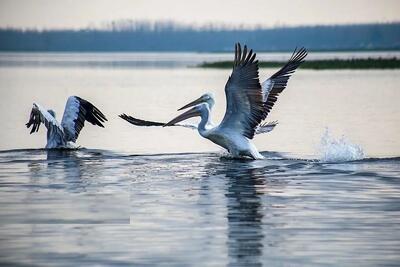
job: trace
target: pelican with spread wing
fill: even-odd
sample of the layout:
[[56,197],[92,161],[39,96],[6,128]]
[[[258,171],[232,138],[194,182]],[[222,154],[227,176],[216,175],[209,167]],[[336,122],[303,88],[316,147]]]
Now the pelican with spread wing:
[[47,143],[46,148],[50,149],[53,148],[76,148],[75,143],[81,130],[84,126],[86,120],[87,121],[94,125],[104,128],[103,123],[107,120],[104,114],[90,102],[77,96],[72,96],[68,98],[61,123],[61,125],[56,119],[56,113],[52,110],[46,110],[37,103],[33,103],[33,105],[28,123],[26,123],[27,128],[32,127],[30,134],[38,131],[42,122],[47,127]]
[[255,59],[256,55],[252,50],[248,51],[246,45],[242,51],[240,44],[236,44],[235,49],[235,56],[232,73],[225,86],[225,90],[227,106],[225,115],[222,121],[219,125],[215,126],[211,123],[210,112],[212,107],[207,101],[207,94],[181,108],[182,109],[193,107],[164,125],[165,126],[171,126],[189,118],[198,116],[202,119],[196,128],[201,136],[228,150],[235,157],[241,157],[245,156],[255,159],[262,159],[263,157],[258,151],[251,141],[262,123],[266,118],[277,100],[278,95],[284,90],[291,75],[300,65],[304,60],[307,55],[307,50],[303,48],[294,51],[289,61],[277,72],[260,85],[258,71],[258,61]]

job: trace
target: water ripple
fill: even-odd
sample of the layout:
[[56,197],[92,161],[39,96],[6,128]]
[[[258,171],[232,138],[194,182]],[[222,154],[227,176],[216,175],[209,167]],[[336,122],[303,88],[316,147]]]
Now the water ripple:
[[191,154],[127,155],[111,151],[81,149],[73,151],[19,150],[0,151],[0,260],[11,265],[50,265],[54,266],[81,265],[198,265],[228,265],[239,266],[258,265],[355,266],[396,265],[400,259],[400,158],[369,158],[347,162],[321,162],[317,160],[292,159],[274,152],[264,152],[266,159],[261,161],[235,160],[213,153]]

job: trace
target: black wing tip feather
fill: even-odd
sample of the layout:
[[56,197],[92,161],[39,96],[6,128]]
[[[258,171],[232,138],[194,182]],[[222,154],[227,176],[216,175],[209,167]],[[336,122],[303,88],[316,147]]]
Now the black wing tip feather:
[[83,116],[83,123],[77,123],[78,127],[80,128],[79,131],[83,126],[84,120],[88,121],[92,124],[104,128],[104,125],[101,123],[108,121],[105,115],[95,106],[90,102],[78,96],[74,96],[80,103],[80,115]]
[[136,126],[164,126],[165,124],[165,123],[150,121],[148,121],[140,119],[135,118],[124,113],[122,114],[120,114],[119,117]]
[[41,122],[40,115],[35,109],[36,108],[32,108],[31,112],[30,117],[27,123],[25,124],[28,129],[32,126],[32,130],[31,128],[30,133],[31,134],[35,132],[38,132],[40,127]]
[[288,81],[291,76],[296,70],[305,60],[305,57],[309,54],[306,48],[302,47],[299,49],[296,47],[291,56],[288,62],[278,71],[270,78],[274,83],[273,87],[268,96],[264,104],[265,108],[265,113],[264,111],[263,119],[265,119],[271,110],[277,100],[278,95],[286,88]]
[[308,55],[308,52],[306,48],[304,47],[299,48],[301,49],[297,49],[297,47],[296,47],[290,59],[290,61],[299,61],[303,62],[305,57]]
[[249,52],[247,46],[248,45],[244,45],[242,51],[241,45],[238,41],[235,45],[235,50],[234,67],[243,67],[250,64],[256,64],[258,68],[258,60],[255,60],[256,56],[256,54],[251,48]]
[[287,63],[280,69],[274,74],[270,77],[274,82],[273,92],[272,90],[271,93],[279,93],[283,91],[286,87],[288,81],[290,77],[296,70],[305,60],[305,58],[308,54],[308,51],[303,47],[299,49],[300,50],[295,49],[291,57]]
[[304,47],[302,47],[299,49],[296,47],[293,52],[288,62],[275,74],[273,75],[276,75],[282,71],[283,70],[287,71],[285,72],[291,71],[293,72],[299,65],[305,61],[305,58],[308,54],[308,52],[306,48]]

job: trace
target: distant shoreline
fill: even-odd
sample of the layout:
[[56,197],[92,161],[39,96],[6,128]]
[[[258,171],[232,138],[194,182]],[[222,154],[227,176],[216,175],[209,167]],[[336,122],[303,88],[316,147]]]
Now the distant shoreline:
[[[385,59],[381,58],[369,58],[367,59],[347,59],[315,60],[305,61],[301,66],[301,68],[306,69],[322,70],[327,69],[400,69],[400,59],[396,58]],[[217,62],[205,62],[201,64],[197,65],[197,67],[202,68],[210,68],[225,69],[232,68],[232,61],[221,61]],[[278,61],[273,61],[267,62],[263,61],[259,63],[259,68],[271,68],[280,67],[286,62]]]
[[305,47],[310,51],[353,51],[400,50],[400,22],[360,24],[322,25],[248,29],[242,28],[223,28],[218,27],[200,28],[190,25],[182,25],[173,23],[129,21],[121,24],[112,24],[103,29],[90,28],[82,29],[34,29],[0,28],[0,51],[28,51],[103,52],[160,51],[170,52],[175,51],[188,51],[209,52],[232,51],[235,43],[239,42],[258,52],[275,51],[292,51],[296,47]]
[[[60,54],[85,54],[108,53],[117,53],[121,54],[138,53],[175,53],[179,54],[183,53],[208,54],[230,54],[234,53],[234,50],[194,50],[4,50],[0,49],[0,54],[9,54],[7,53],[20,54],[28,53],[35,54],[49,53]],[[385,48],[379,49],[378,47],[373,49],[313,49],[312,50],[313,53],[351,53],[355,52],[360,53],[383,52],[396,52],[394,53],[400,52],[400,48],[389,49]],[[279,53],[293,53],[294,47],[293,49],[283,50],[256,50],[257,54],[266,53],[272,53],[270,54]]]

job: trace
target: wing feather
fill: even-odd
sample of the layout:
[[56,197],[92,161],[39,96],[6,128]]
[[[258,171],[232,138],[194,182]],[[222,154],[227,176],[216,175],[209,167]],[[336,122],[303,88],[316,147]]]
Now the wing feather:
[[166,124],[161,122],[148,121],[140,119],[135,118],[126,114],[123,114],[119,115],[119,117],[125,120],[134,125],[139,126],[163,126]]
[[277,121],[273,121],[271,122],[263,123],[259,125],[256,129],[256,133],[254,134],[260,134],[267,133],[271,131],[277,126],[278,122]]
[[280,93],[286,88],[288,81],[291,76],[295,71],[303,62],[308,53],[306,49],[302,48],[298,50],[296,48],[288,62],[278,71],[269,78],[262,83],[263,96],[264,100],[265,110],[263,116],[263,120],[266,118],[277,100]]
[[[165,126],[166,123],[150,121],[135,118],[126,114],[122,114],[118,116],[125,120],[134,125],[139,126]],[[192,124],[189,124],[177,123],[171,126],[180,126],[185,128],[196,129],[197,129],[197,126]]]
[[32,126],[30,133],[31,134],[38,131],[40,127],[41,123],[43,123],[48,130],[53,132],[57,135],[62,139],[63,139],[64,135],[63,129],[56,119],[45,109],[38,104],[34,102],[31,112],[29,121],[26,123],[26,127],[29,128]]
[[61,124],[64,129],[66,136],[68,141],[72,141],[75,142],[78,137],[80,132],[84,126],[86,120],[92,124],[100,127],[104,127],[103,123],[107,120],[104,114],[96,107],[88,101],[77,96],[70,96],[67,101],[63,117]]
[[224,128],[228,128],[237,130],[246,137],[252,139],[255,133],[255,130],[262,120],[264,112],[264,106],[262,90],[259,80],[258,71],[258,61],[255,60],[256,54],[251,50],[247,53],[247,46],[245,46],[243,52],[239,43],[235,45],[235,58],[232,73],[225,86],[225,90],[227,105],[226,113],[219,127]]

